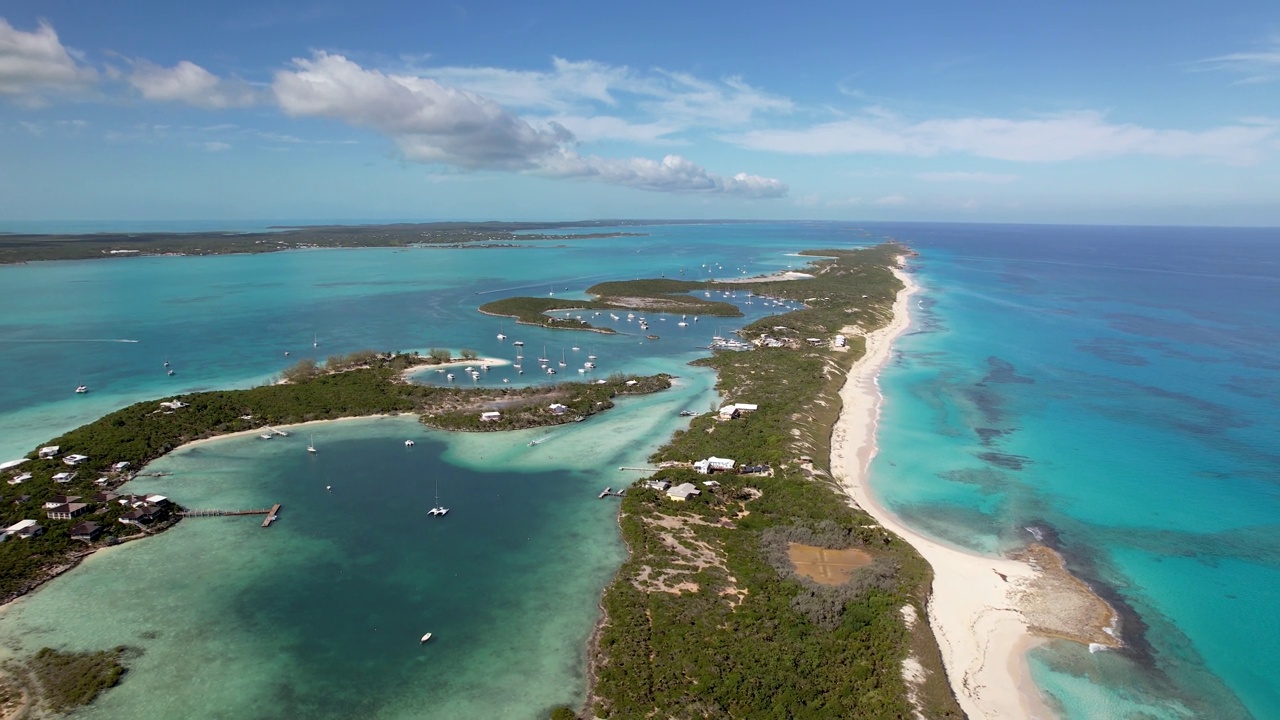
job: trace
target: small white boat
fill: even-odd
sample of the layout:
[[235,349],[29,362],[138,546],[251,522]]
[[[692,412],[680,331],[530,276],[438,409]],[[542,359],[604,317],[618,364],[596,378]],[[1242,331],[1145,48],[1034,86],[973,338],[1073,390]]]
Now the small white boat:
[[420,644],[427,642],[432,636],[432,632],[427,632],[422,636],[420,640]]
[[326,485],[326,491],[327,491],[331,492],[332,488],[332,486],[330,485]]
[[290,352],[288,351],[284,351],[284,356],[288,357],[290,354]]
[[88,392],[88,387],[85,385],[80,385],[75,389],[75,393],[83,394]]
[[455,379],[455,375],[451,373],[447,373],[446,376],[447,380],[451,381]]
[[171,369],[167,371],[167,375],[169,376],[173,376],[175,373],[175,371]]
[[505,340],[507,336],[504,333],[500,332],[496,336],[498,340]]
[[546,374],[551,375],[552,375],[556,374],[556,372],[553,368],[547,367],[546,370]]
[[413,447],[416,443],[412,440],[405,440],[403,444],[407,447]]
[[318,346],[318,335],[313,335],[313,348]]
[[259,435],[260,439],[268,440],[272,439],[276,436],[271,433],[264,433]]
[[319,452],[314,445],[314,436],[312,435],[310,439],[309,445],[307,447],[307,452],[314,454]]
[[524,346],[525,342],[521,341],[518,340],[513,342],[513,346],[520,347]]

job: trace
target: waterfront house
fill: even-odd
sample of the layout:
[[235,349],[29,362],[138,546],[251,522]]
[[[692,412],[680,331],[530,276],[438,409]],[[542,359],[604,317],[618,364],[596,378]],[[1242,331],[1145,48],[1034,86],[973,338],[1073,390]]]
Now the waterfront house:
[[8,480],[8,484],[13,485],[18,485],[33,478],[33,476],[30,472],[20,474]]
[[116,473],[123,472],[128,469],[131,465],[131,463],[127,461],[122,461],[116,463],[111,466],[111,470]]
[[700,474],[712,474],[715,472],[728,472],[733,471],[735,465],[735,461],[731,459],[712,456],[709,458],[693,462],[693,469]]
[[146,505],[152,505],[158,507],[166,507],[171,504],[169,500],[166,496],[155,494],[146,496],[145,501]]
[[42,459],[47,459],[55,457],[60,453],[60,446],[53,445],[55,446],[48,446],[40,448],[38,452],[38,457]]
[[175,399],[173,400],[159,403],[159,407],[171,410],[177,410],[188,406],[188,404]]
[[75,466],[89,460],[88,456],[80,454],[71,454],[62,459],[64,463],[69,466]]
[[557,415],[563,415],[568,410],[568,406],[558,403],[552,403],[548,408],[552,414]]
[[730,404],[720,408],[718,412],[719,418],[722,420],[731,420],[739,417],[740,413],[734,404]]
[[665,480],[657,479],[659,480],[648,480],[643,483],[645,487],[659,491],[665,491],[670,487],[670,483]]
[[623,383],[627,386],[634,386],[638,384],[637,380],[631,379],[633,380],[628,380]]
[[70,483],[75,477],[77,473],[64,472],[60,472],[52,475],[52,480],[56,483]]
[[87,542],[91,542],[95,540],[102,534],[103,530],[99,524],[91,521],[86,521],[73,526],[70,531],[70,537],[75,540],[81,540]]
[[678,501],[685,501],[690,497],[700,495],[702,492],[690,483],[684,483],[667,490],[667,495],[670,499]]
[[492,422],[500,420],[501,416],[500,412],[496,411],[489,411],[481,413],[480,420],[486,422]]
[[69,520],[80,516],[90,511],[90,505],[83,503],[75,502],[55,506],[46,510],[46,514],[49,519],[62,520]]
[[119,523],[132,525],[142,528],[149,525],[158,520],[164,519],[167,515],[167,511],[163,508],[148,505],[144,505],[121,515],[119,519]]

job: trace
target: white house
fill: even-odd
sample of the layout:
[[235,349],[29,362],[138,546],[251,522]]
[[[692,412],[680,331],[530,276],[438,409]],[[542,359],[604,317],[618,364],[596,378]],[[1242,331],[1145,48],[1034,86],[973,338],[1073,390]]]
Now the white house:
[[52,475],[52,480],[56,483],[70,483],[75,477],[77,473],[64,472],[60,472]]
[[684,501],[690,497],[700,495],[702,492],[690,483],[684,483],[667,490],[667,496],[673,500]]
[[71,454],[62,459],[67,466],[74,466],[84,462],[90,458],[88,456],[80,454]]
[[482,413],[480,417],[481,421],[489,422],[496,421],[500,420],[501,416],[500,412],[496,411],[488,411]]
[[18,485],[28,480],[32,479],[32,473],[23,473],[8,480],[8,484],[13,485]]
[[701,474],[711,474],[715,472],[733,471],[735,464],[735,460],[712,456],[706,459],[693,462],[693,467],[695,471]]
[[834,338],[834,343],[836,347],[845,347],[847,343],[846,337],[841,334],[837,334]]
[[44,459],[51,458],[57,456],[60,451],[60,446],[48,446],[40,448],[38,455],[39,458]]
[[122,472],[128,469],[131,465],[131,463],[127,461],[123,461],[115,463],[111,466],[112,472]]
[[665,491],[670,487],[670,483],[665,480],[649,480],[644,482],[644,486],[659,491]]
[[178,400],[174,398],[174,400],[159,403],[160,407],[172,410],[180,409],[189,405]]
[[568,410],[568,406],[558,403],[552,403],[549,407],[550,412],[555,415],[562,415]]

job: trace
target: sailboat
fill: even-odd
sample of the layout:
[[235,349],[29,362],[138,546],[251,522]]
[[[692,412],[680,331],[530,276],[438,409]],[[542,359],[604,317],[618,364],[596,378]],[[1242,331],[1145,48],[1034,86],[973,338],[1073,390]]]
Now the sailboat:
[[566,367],[567,363],[565,359],[565,354],[563,348],[562,349],[562,358],[560,362],[558,363],[560,367]]
[[432,516],[445,516],[448,512],[448,508],[443,507],[439,502],[438,487],[438,477],[435,484],[436,485],[435,502],[435,506],[428,511],[428,514]]
[[550,360],[545,356],[547,355],[546,350],[546,346],[544,343],[544,349],[542,355],[538,358],[538,362],[543,365],[547,364]]
[[313,348],[318,346],[318,334],[313,334]]
[[311,434],[309,444],[306,448],[308,452],[313,454],[318,453],[318,451],[314,444],[314,435]]

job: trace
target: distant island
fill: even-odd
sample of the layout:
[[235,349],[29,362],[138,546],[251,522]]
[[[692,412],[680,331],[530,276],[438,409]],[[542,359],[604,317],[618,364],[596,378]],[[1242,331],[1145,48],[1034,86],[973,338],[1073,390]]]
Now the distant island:
[[[591,220],[581,221],[536,223],[524,222],[444,222],[356,225],[283,226],[257,232],[205,231],[199,232],[112,232],[81,234],[0,233],[0,264],[55,260],[70,260],[168,255],[192,256],[259,253],[318,248],[429,247],[516,247],[520,244],[556,240],[603,239],[645,235],[641,232],[606,231],[583,233],[555,232],[567,230],[677,224],[686,224],[690,221]],[[735,221],[697,221],[702,222],[730,223]]]

